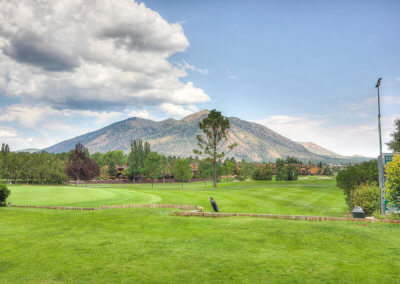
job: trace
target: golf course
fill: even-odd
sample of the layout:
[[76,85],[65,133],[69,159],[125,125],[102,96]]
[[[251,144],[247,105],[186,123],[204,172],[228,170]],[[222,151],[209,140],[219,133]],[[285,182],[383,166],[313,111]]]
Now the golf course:
[[[0,211],[0,282],[68,283],[153,282],[157,283],[196,282],[369,282],[395,283],[400,278],[400,226],[396,224],[368,222],[307,221],[243,217],[210,218],[174,216],[173,212],[181,210],[170,208],[125,208],[102,210],[56,210],[33,208],[3,207]],[[255,213],[347,217],[347,209],[342,190],[336,187],[335,178],[306,177],[292,182],[284,181],[280,182],[272,181],[220,182],[217,189],[211,188],[211,182],[205,186],[204,182],[184,183],[183,190],[181,183],[133,184],[95,184],[74,186],[20,185],[10,185],[11,194],[8,200],[15,205],[93,207],[105,205],[142,204],[181,204],[201,206],[207,212],[213,211],[208,200],[213,195],[222,213]]]

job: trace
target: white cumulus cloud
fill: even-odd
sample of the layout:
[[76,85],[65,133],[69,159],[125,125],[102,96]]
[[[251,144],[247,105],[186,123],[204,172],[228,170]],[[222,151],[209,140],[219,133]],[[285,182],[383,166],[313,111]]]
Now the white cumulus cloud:
[[132,106],[160,106],[164,104],[189,105],[210,101],[209,97],[202,89],[195,87],[192,82],[183,83],[180,79],[187,76],[185,69],[206,73],[207,69],[199,69],[186,62],[180,66],[173,65],[167,60],[172,54],[184,51],[190,44],[184,33],[180,23],[169,23],[156,12],[148,8],[142,3],[137,3],[130,0],[98,1],[68,0],[38,1],[23,0],[21,1],[0,1],[0,92],[10,97],[20,99],[25,104],[44,104],[54,109],[93,110],[98,111],[114,109],[120,110]]
[[198,109],[197,107],[193,105],[189,105],[189,106],[185,108],[184,106],[180,105],[176,105],[169,103],[165,103],[161,105],[161,108],[167,115],[175,117],[181,117],[186,116],[198,111]]

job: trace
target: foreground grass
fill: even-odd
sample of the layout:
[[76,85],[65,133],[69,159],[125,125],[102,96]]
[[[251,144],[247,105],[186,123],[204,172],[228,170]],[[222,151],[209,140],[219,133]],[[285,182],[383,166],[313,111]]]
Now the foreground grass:
[[153,189],[150,184],[118,185],[93,185],[89,187],[83,186],[78,187],[70,186],[14,186],[10,187],[12,193],[9,200],[15,204],[29,205],[96,206],[102,205],[121,204],[130,204],[135,203],[140,204],[163,203],[201,205],[209,212],[211,209],[208,199],[211,195],[215,198],[222,212],[258,213],[312,215],[327,216],[345,216],[346,208],[342,191],[335,186],[333,179],[324,179],[320,180],[315,178],[311,180],[301,180],[294,182],[230,182],[220,183],[218,189],[206,188],[202,182],[183,184],[185,189],[181,190],[181,184],[156,184]]
[[[133,208],[92,211],[70,211],[16,208],[0,208],[0,283],[119,283],[148,282],[160,283],[243,282],[371,282],[394,283],[400,278],[400,226],[396,224],[294,221],[244,217],[218,218],[184,217],[172,216],[172,209],[150,208]],[[11,186],[10,201],[16,204],[35,205],[96,206],[107,204],[150,203],[175,203],[200,205],[210,212],[208,197],[213,194],[223,212],[242,212],[336,216],[345,216],[346,208],[342,191],[334,186],[334,180],[312,178],[288,184],[281,182],[223,182],[218,189],[205,188],[203,182],[184,184],[184,190],[179,189],[181,184],[158,184],[153,188],[148,184],[140,184],[120,186],[98,185],[93,187],[55,186]]]
[[169,215],[169,209],[138,208],[92,211],[59,211],[40,209],[0,208],[0,282],[12,283],[31,282],[38,283],[61,282],[77,283],[160,282],[168,283],[191,282],[292,282],[378,282],[395,283],[400,278],[400,226],[393,224],[368,224],[345,222],[315,222],[263,219],[243,217],[220,218],[177,217]]

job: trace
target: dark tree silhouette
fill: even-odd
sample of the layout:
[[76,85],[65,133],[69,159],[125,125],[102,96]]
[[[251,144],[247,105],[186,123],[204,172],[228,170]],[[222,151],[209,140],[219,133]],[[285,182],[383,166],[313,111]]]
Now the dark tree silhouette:
[[68,160],[65,169],[67,176],[75,180],[75,186],[77,181],[78,180],[83,180],[87,181],[99,175],[100,171],[98,166],[89,156],[87,151],[81,143],[78,143],[75,147],[75,149],[70,152],[68,156]]

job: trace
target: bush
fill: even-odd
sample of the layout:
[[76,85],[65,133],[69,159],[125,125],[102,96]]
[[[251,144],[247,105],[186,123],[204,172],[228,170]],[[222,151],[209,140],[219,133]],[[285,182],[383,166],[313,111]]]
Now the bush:
[[242,161],[239,170],[239,177],[236,179],[241,180],[245,180],[248,178],[253,176],[253,174],[257,167],[252,163],[244,161]]
[[364,162],[350,166],[346,169],[339,172],[336,178],[337,186],[343,190],[346,197],[346,201],[349,207],[352,209],[350,196],[352,191],[358,186],[362,184],[368,183],[378,183],[378,173],[377,160],[370,160],[372,161]]
[[350,210],[356,206],[360,206],[365,211],[367,215],[372,215],[374,212],[379,210],[379,200],[380,196],[379,187],[374,183],[366,183],[358,186],[351,192],[350,201]]
[[6,200],[10,194],[10,192],[6,185],[4,184],[0,184],[0,206],[6,206]]
[[271,168],[270,165],[264,164],[256,168],[252,174],[252,179],[255,180],[272,180],[273,173]]
[[281,159],[277,159],[276,162],[276,181],[279,181],[288,180],[287,171],[286,167],[285,166],[285,161]]
[[393,161],[387,164],[386,167],[386,180],[385,184],[386,190],[386,196],[391,204],[392,204],[397,207],[400,207],[400,154],[398,154],[394,156]]
[[285,167],[287,168],[286,169],[287,175],[286,174],[287,180],[297,180],[299,172],[298,168],[294,165],[289,165]]
[[235,180],[238,181],[243,181],[247,179],[243,176],[238,175],[238,176],[235,177]]

